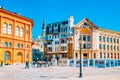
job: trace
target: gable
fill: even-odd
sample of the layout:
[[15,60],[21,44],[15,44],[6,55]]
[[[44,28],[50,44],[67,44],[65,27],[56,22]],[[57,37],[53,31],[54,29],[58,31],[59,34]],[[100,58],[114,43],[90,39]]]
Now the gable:
[[86,27],[91,29],[94,28],[94,29],[97,28],[95,29],[99,28],[89,20],[86,18],[84,18],[84,19],[76,24],[75,27],[80,28]]

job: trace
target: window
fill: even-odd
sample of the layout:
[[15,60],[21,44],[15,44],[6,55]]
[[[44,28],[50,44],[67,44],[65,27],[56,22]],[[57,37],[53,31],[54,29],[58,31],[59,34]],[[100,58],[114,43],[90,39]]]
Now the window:
[[3,25],[3,33],[7,33],[7,24],[5,22]]
[[106,37],[106,42],[109,42],[109,37]]
[[7,45],[7,42],[4,42],[4,47],[7,47],[8,43]]
[[88,50],[89,49],[91,48],[91,44],[89,42],[87,45]]
[[8,42],[8,48],[11,48],[12,46],[11,42]]
[[66,46],[61,46],[61,51],[66,51],[67,50]]
[[30,31],[26,30],[26,34],[28,34],[28,32]]
[[86,48],[86,44],[83,44],[83,48]]
[[102,45],[100,43],[99,45],[99,49],[102,49]]
[[66,43],[66,40],[61,40],[61,43]]
[[52,47],[48,47],[48,52],[52,52]]
[[20,44],[17,44],[17,48],[20,48]]
[[113,53],[111,53],[111,58],[113,58]]
[[23,37],[23,28],[20,28],[20,36]]
[[17,25],[16,30],[16,31],[15,35],[18,36],[19,36],[19,27]]
[[116,46],[114,46],[114,52],[116,50]]
[[113,50],[112,44],[111,46],[111,50]]
[[23,49],[23,44],[20,44],[20,49]]
[[107,45],[107,50],[109,50],[109,45]]
[[105,44],[103,44],[103,48],[105,51]]
[[5,52],[4,56],[4,60],[10,60],[10,53],[9,52]]
[[109,58],[109,53],[107,53],[107,58]]
[[26,54],[26,58],[27,60],[29,56],[27,52]]
[[96,53],[94,53],[94,58],[96,58]]
[[99,36],[99,41],[101,41],[101,36]]
[[8,25],[8,34],[12,34],[12,25]]
[[100,58],[102,58],[102,53],[100,51]]
[[86,37],[87,36],[83,35],[83,41],[86,41]]
[[91,39],[91,38],[88,34],[87,39],[89,42]]
[[110,42],[112,43],[112,38],[110,38]]
[[114,43],[116,43],[116,39],[114,37]]
[[119,43],[119,39],[117,39],[117,43]]
[[117,51],[119,51],[119,46],[117,46]]
[[103,42],[105,42],[105,37],[103,35]]
[[106,58],[106,53],[104,53],[104,58]]

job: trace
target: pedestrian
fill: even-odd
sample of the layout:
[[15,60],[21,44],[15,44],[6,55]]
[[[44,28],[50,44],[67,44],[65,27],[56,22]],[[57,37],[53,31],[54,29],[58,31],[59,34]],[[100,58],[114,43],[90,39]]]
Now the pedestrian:
[[26,63],[25,68],[29,69],[29,62],[27,60]]
[[1,67],[3,67],[3,62],[1,62]]

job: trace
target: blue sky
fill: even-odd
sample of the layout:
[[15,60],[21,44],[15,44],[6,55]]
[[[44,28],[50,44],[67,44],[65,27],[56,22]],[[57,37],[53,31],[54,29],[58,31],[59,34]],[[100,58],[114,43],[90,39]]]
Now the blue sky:
[[24,16],[25,16],[34,20],[33,35],[35,37],[41,35],[42,31],[42,27],[43,19],[47,19],[46,20],[47,25],[48,23],[59,22],[57,21],[67,20],[70,15],[74,16],[75,22],[76,23],[80,21],[81,20],[86,17],[87,18],[97,25],[98,27],[107,29],[114,30],[120,32],[120,0],[0,0],[0,6],[2,6],[6,9],[13,12],[17,12]]

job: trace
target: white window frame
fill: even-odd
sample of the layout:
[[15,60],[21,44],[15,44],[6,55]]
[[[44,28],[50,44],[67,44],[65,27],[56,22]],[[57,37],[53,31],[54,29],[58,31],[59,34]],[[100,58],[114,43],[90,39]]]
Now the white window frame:
[[8,34],[12,34],[12,25],[8,25]]
[[7,33],[7,24],[5,22],[3,25],[3,33]]

